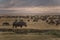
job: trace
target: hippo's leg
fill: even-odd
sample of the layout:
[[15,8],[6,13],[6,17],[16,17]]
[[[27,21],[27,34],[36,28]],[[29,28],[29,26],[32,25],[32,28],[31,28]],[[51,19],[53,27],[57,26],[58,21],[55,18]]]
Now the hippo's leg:
[[23,25],[26,27],[27,27],[27,25]]
[[17,26],[13,26],[13,28],[17,28]]
[[14,27],[17,28],[17,26]]
[[22,24],[20,27],[22,28]]
[[13,25],[13,28],[15,28],[15,25]]

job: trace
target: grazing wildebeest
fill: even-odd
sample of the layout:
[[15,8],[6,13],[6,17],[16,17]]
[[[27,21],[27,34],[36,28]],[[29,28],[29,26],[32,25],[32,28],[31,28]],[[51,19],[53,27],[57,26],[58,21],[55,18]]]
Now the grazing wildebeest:
[[54,20],[49,20],[51,21],[47,24],[55,24]]
[[29,18],[27,21],[30,22]]
[[38,22],[38,19],[33,19],[33,22]]
[[54,25],[52,24],[59,25],[60,23],[60,22],[59,18],[58,18],[54,16],[50,17],[49,16],[48,20],[45,21],[49,24],[51,24]]
[[39,18],[43,21],[44,21],[49,17],[45,16],[42,16]]
[[55,19],[54,17],[48,17],[46,21],[46,23],[51,24],[55,24],[54,18]]
[[11,25],[7,22],[5,22],[1,25],[6,26]]
[[13,21],[13,28],[21,27],[22,29],[23,26],[27,27],[27,23],[22,20],[19,21],[21,22],[17,22],[17,19],[14,23]]
[[59,20],[55,20],[55,22],[56,26],[60,24],[60,20],[58,19]]

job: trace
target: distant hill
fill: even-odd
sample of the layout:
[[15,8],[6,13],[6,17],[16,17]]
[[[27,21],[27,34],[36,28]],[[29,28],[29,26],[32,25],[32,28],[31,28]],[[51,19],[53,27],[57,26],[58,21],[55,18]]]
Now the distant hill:
[[7,13],[3,13],[5,14],[0,14],[0,16],[18,16],[29,15],[33,15],[31,16],[36,15],[60,15],[60,13],[13,13],[9,14]]

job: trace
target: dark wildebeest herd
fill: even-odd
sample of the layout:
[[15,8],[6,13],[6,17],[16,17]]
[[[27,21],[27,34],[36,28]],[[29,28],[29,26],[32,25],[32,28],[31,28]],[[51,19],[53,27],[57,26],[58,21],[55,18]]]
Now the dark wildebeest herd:
[[41,20],[46,21],[46,23],[51,24],[51,25],[55,24],[56,26],[60,24],[60,15],[47,15],[45,16],[41,16]]
[[[32,22],[36,22],[36,23],[41,21],[38,20],[44,21],[48,24],[52,25],[55,24],[56,26],[60,24],[60,15],[47,15],[39,16],[35,15],[37,16],[19,16],[19,18],[24,18],[23,20],[18,21],[20,22],[17,21],[17,20],[14,21],[12,25],[14,29],[15,28],[20,27],[22,28],[23,26],[27,27],[27,22],[24,21],[24,20],[25,19],[28,19],[27,21],[30,22],[32,19]],[[3,25],[9,25],[9,22],[3,22]],[[15,16],[14,18],[16,18]],[[18,16],[17,17],[18,19]]]

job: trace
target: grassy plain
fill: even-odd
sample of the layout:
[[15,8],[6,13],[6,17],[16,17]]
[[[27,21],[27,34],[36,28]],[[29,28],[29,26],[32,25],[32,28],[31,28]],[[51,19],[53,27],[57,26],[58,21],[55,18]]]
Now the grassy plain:
[[[52,31],[50,31],[46,33],[40,33],[42,34],[38,33],[34,33],[24,34],[17,34],[13,32],[0,32],[0,40],[60,40],[60,32],[54,31],[51,32]],[[60,30],[60,25],[56,26],[57,25],[50,25],[48,24],[44,21],[40,20],[37,22],[32,22],[32,19],[30,22],[25,21],[28,19],[24,19],[25,22],[27,22],[28,27],[27,25],[27,27],[23,27],[22,29],[34,29],[45,30],[53,30],[51,29],[56,30]],[[6,19],[3,18],[1,19],[0,20],[0,29],[3,28],[8,28],[6,29],[12,28],[12,24],[15,19],[7,18],[9,19],[5,18]],[[10,23],[10,25],[8,26],[3,26],[2,23],[6,21]],[[17,29],[21,29],[19,26]]]

